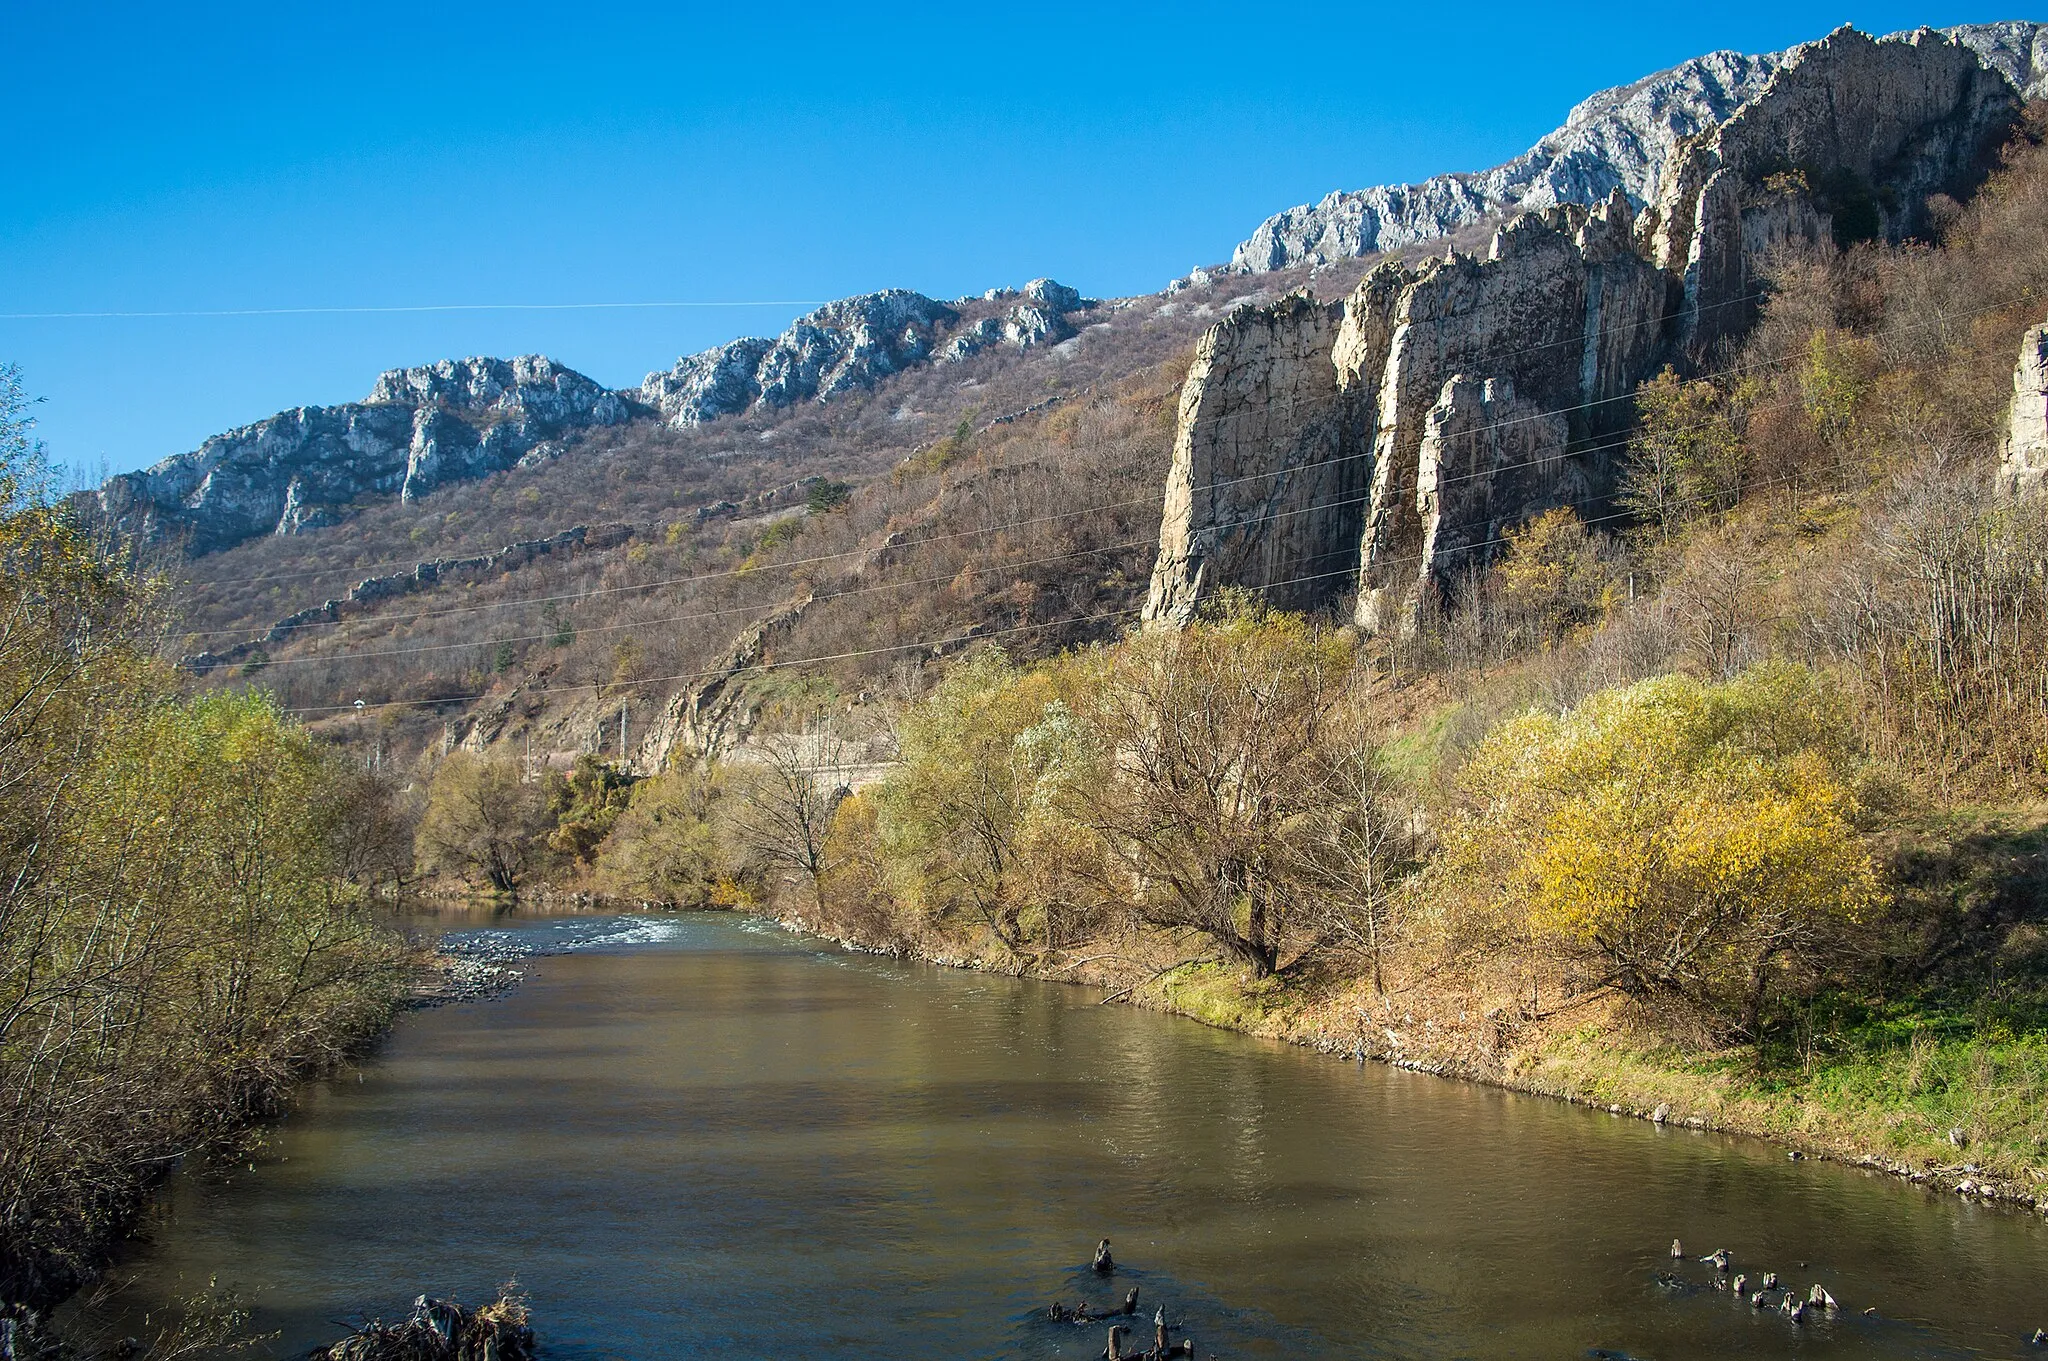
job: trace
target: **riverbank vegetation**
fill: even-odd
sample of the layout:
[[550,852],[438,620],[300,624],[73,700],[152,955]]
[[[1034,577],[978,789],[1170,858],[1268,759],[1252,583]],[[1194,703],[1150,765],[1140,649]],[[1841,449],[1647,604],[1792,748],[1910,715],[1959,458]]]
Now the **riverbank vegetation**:
[[89,1276],[146,1188],[181,1158],[231,1142],[251,1116],[274,1108],[294,1078],[330,1062],[375,1032],[388,1016],[400,977],[400,947],[365,916],[362,886],[382,873],[389,851],[377,843],[381,794],[258,694],[187,698],[171,673],[152,659],[162,603],[150,577],[74,527],[54,496],[12,372],[0,386],[0,1305],[45,1308]]
[[1986,190],[1967,210],[1948,205],[1939,247],[1866,245],[1782,263],[1758,329],[1707,376],[1662,378],[1644,391],[1614,510],[1549,511],[1514,532],[1497,562],[1413,601],[1410,627],[1383,639],[1227,598],[1190,629],[1014,661],[992,647],[954,662],[937,689],[901,708],[895,769],[835,805],[828,835],[770,857],[735,850],[727,872],[805,923],[873,947],[1091,982],[1224,1024],[1795,1141],[1814,1149],[2035,1182],[2048,1176],[2048,813],[2048,512],[1999,494],[1994,476],[2017,339],[2048,298],[2048,167],[2037,112]]
[[[747,679],[753,737],[725,757],[635,778],[589,755],[558,771],[509,755],[454,753],[424,777],[419,866],[506,891],[543,883],[647,904],[757,907],[863,946],[1070,980],[1223,1024],[1582,1099],[1792,1139],[1811,1148],[2036,1181],[2048,1176],[2048,877],[2048,519],[2041,501],[2001,496],[1994,476],[2017,339],[2048,299],[2048,159],[2038,112],[1969,208],[1942,205],[1939,246],[1872,244],[1780,261],[1759,326],[1702,376],[1665,375],[1643,390],[1612,503],[1541,513],[1511,531],[1494,561],[1416,593],[1401,629],[1366,637],[1347,627],[1349,601],[1313,619],[1226,594],[1189,628],[1090,640],[1022,634],[956,652]],[[848,726],[881,715],[895,760],[874,763]],[[1002,599],[1001,575],[960,568],[978,599]],[[963,505],[988,470],[946,468]],[[1047,427],[1054,439],[1109,418],[1082,413]],[[858,659],[865,634],[822,650]]]
[[[1811,1148],[2033,1182],[2048,1177],[2048,524],[2043,501],[2003,497],[1994,476],[2017,339],[2048,299],[2048,166],[2039,111],[1968,209],[1943,204],[1940,245],[1864,245],[1780,262],[1759,326],[1703,376],[1665,375],[1642,391],[1612,504],[1541,513],[1510,532],[1497,559],[1411,600],[1405,627],[1371,638],[1342,625],[1349,601],[1319,619],[1272,612],[1253,596],[1222,596],[1192,627],[1053,648],[1034,634],[882,671],[764,679],[752,739],[731,755],[635,779],[589,756],[558,772],[509,756],[449,756],[428,782],[419,863],[509,892],[530,879],[650,904],[758,907],[867,947],[1083,982],[1215,1022],[1587,1100],[1791,1139]],[[878,769],[856,755],[846,726],[885,715],[895,759]]]

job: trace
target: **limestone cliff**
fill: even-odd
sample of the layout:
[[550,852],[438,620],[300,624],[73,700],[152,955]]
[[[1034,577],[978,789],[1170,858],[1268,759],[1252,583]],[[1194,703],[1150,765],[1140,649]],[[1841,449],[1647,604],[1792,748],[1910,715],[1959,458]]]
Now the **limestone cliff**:
[[1755,315],[1760,270],[1773,248],[1828,231],[1839,241],[1881,237],[1894,242],[1924,229],[1929,195],[1968,196],[2018,111],[2020,97],[2005,76],[1985,66],[1971,48],[1929,30],[1879,41],[1846,27],[1794,51],[1758,94],[1708,134],[1684,143],[1668,169],[1653,212],[1655,261],[1684,278],[1681,347],[1694,360],[1706,359],[1718,343],[1745,330]]
[[[1452,251],[1413,270],[1384,263],[1347,299],[1333,338],[1324,312],[1305,296],[1230,318],[1205,337],[1184,393],[1147,619],[1164,625],[1186,620],[1204,596],[1229,585],[1253,587],[1290,606],[1329,600],[1349,585],[1339,564],[1356,567],[1356,620],[1369,630],[1408,627],[1424,599],[1456,593],[1461,576],[1484,565],[1510,527],[1551,506],[1598,510],[1612,493],[1635,388],[1666,363],[1694,370],[1753,322],[1763,269],[1785,251],[1828,252],[1847,239],[1900,238],[1921,230],[1931,194],[1968,195],[2019,111],[2018,78],[2036,79],[2036,33],[2026,25],[1991,25],[1974,34],[2006,63],[1987,65],[1969,41],[1927,31],[1876,41],[1847,28],[1744,72],[1746,96],[1695,134],[1672,136],[1646,178],[1613,183],[1595,209],[1568,202],[1511,218],[1483,260]],[[2036,436],[2020,430],[2031,379],[2023,362],[2009,482],[2036,480]],[[1610,91],[1602,117],[1629,103]]]
[[2002,443],[1999,490],[2010,498],[2039,494],[2048,478],[2048,324],[2029,328],[2022,340],[2014,376],[2014,394],[2009,412],[2007,433]]
[[1329,310],[1303,292],[1266,306],[1240,308],[1204,335],[1182,394],[1177,435],[1167,484],[1162,542],[1144,615],[1147,622],[1185,623],[1207,586],[1217,582],[1267,589],[1277,604],[1308,603],[1323,582],[1297,580],[1327,572],[1341,576],[1356,548],[1360,457],[1355,449],[1346,457],[1332,348],[1337,325]]
[[1669,292],[1665,276],[1629,249],[1630,209],[1619,192],[1592,215],[1568,207],[1519,218],[1497,234],[1486,261],[1451,253],[1418,270],[1401,298],[1374,406],[1373,479],[1360,554],[1358,618],[1366,628],[1388,627],[1402,620],[1425,584],[1448,590],[1462,571],[1483,564],[1504,528],[1538,509],[1583,504],[1610,482],[1614,435],[1630,417],[1626,394],[1653,371],[1663,352]]
[[510,360],[474,358],[384,373],[364,402],[330,407],[300,407],[212,438],[190,453],[174,455],[143,471],[112,478],[95,494],[93,508],[105,523],[146,543],[182,542],[192,552],[215,551],[258,535],[291,533],[334,522],[363,498],[396,493],[409,500],[443,483],[509,467],[523,458],[546,456],[583,429],[621,424],[633,415],[629,401],[543,356],[524,356]]
[[797,623],[813,602],[812,594],[805,592],[780,605],[742,631],[717,665],[691,686],[672,694],[627,766],[638,774],[655,774],[682,760],[726,755],[745,738],[759,717],[757,705],[749,701],[743,678],[764,662],[773,643]]
[[1448,590],[1466,568],[1482,564],[1506,528],[1544,507],[1585,504],[1610,483],[1615,435],[1629,420],[1627,397],[1664,357],[1672,281],[1632,248],[1633,214],[1619,191],[1592,213],[1570,207],[1520,218],[1497,233],[1486,260],[1449,252],[1413,271],[1390,261],[1370,272],[1333,318],[1306,293],[1235,313],[1204,337],[1183,392],[1158,556],[1144,617],[1153,624],[1183,624],[1205,596],[1224,586],[1251,587],[1286,607],[1310,606],[1358,585],[1360,622],[1375,628],[1398,622],[1426,584]]

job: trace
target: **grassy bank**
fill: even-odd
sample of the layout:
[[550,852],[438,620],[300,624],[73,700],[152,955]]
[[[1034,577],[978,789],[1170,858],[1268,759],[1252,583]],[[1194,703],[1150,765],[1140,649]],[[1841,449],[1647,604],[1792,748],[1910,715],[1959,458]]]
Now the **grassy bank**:
[[[1169,967],[1133,988],[1126,972],[1162,941],[1126,940],[1114,957],[1027,960],[999,949],[982,952],[828,932],[842,946],[964,968],[1107,988],[1106,1001],[1162,1010],[1226,1030],[1297,1044],[1340,1058],[1358,1057],[1645,1118],[1773,1141],[1795,1154],[1863,1165],[1937,1189],[2048,1213],[2048,1029],[1976,1010],[1917,1007],[1831,1018],[1815,1009],[1814,1026],[1797,1040],[1759,1051],[1747,1046],[1703,1050],[1658,1039],[1632,1020],[1619,997],[1596,998],[1546,1021],[1506,1028],[1468,995],[1446,990],[1376,994],[1353,979],[1257,978],[1216,961]],[[783,925],[817,934],[819,926],[801,914],[786,914]]]
[[1647,1117],[1662,1109],[1670,1122],[1769,1139],[1803,1155],[1860,1163],[1937,1187],[2048,1210],[2048,1032],[1968,1011],[1904,1008],[1830,1028],[1822,1016],[1800,1041],[1758,1050],[1748,1046],[1701,1050],[1659,1039],[1632,1023],[1618,998],[1597,999],[1572,1015],[1527,1028],[1503,1044],[1497,1026],[1453,996],[1378,998],[1355,988],[1321,989],[1246,982],[1213,965],[1174,975],[1135,999],[1208,1024],[1406,1066]]

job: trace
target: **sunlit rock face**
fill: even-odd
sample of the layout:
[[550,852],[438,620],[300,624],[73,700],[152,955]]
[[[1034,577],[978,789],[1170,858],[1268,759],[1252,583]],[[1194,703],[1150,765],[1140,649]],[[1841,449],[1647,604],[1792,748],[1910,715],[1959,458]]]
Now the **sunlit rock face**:
[[[1292,606],[1327,604],[1355,586],[1355,622],[1369,630],[1407,630],[1426,601],[1456,595],[1465,576],[1484,567],[1513,527],[1555,506],[1596,513],[1610,504],[1635,388],[1665,365],[1702,369],[1753,324],[1765,268],[1788,254],[1830,252],[1849,240],[1903,238],[1923,230],[1930,196],[1972,193],[2019,112],[2019,90],[2042,80],[2040,26],[2006,23],[1946,36],[1927,30],[1877,41],[1848,29],[1768,59],[1709,58],[1587,102],[1565,132],[1499,173],[1431,184],[1473,213],[1404,218],[1430,235],[1545,198],[1548,207],[1510,217],[1483,258],[1452,251],[1412,269],[1383,263],[1346,302],[1328,343],[1326,315],[1305,298],[1229,318],[1206,337],[1186,386],[1147,618],[1179,624],[1221,588],[1247,586]],[[2023,354],[2006,480],[2010,487],[2038,485],[2044,445],[2038,376]],[[1268,253],[1239,254],[1248,269],[1323,257],[1268,232]],[[1610,163],[1587,151],[1564,179],[1559,149],[1601,139],[1628,152]],[[1341,255],[1395,241],[1338,234]]]
[[754,410],[773,410],[871,388],[887,376],[931,362],[959,363],[995,346],[1023,350],[1060,343],[1077,333],[1067,315],[1094,306],[1075,289],[1041,277],[1018,290],[992,289],[982,301],[1011,303],[1007,311],[962,324],[958,308],[905,289],[886,290],[839,300],[800,318],[775,339],[745,338],[679,359],[670,369],[649,374],[638,392],[641,399],[679,429]]
[[1448,589],[1460,573],[1485,562],[1504,529],[1545,508],[1586,503],[1611,479],[1611,436],[1630,417],[1626,397],[1661,359],[1672,295],[1669,278],[1631,249],[1632,213],[1619,192],[1594,212],[1565,207],[1518,219],[1498,233],[1485,260],[1452,252],[1413,271],[1390,261],[1368,274],[1335,315],[1305,294],[1234,313],[1203,338],[1184,390],[1147,618],[1158,624],[1183,624],[1207,597],[1228,586],[1256,588],[1286,607],[1310,607],[1357,589],[1360,622],[1377,629],[1397,623],[1426,586]]
[[2014,393],[2008,416],[2008,430],[2002,443],[1999,482],[2000,492],[2011,498],[2039,495],[2048,479],[2048,324],[2030,328],[2022,339],[2014,379]]
[[[1638,210],[1655,202],[1686,143],[1719,126],[1766,89],[1776,73],[1818,43],[1783,52],[1752,57],[1726,51],[1707,54],[1639,81],[1597,93],[1572,110],[1563,124],[1519,157],[1486,171],[1437,176],[1419,183],[1331,193],[1318,203],[1291,208],[1268,219],[1232,254],[1231,269],[1254,273],[1371,254],[1448,236],[1486,220],[1571,203],[1592,207],[1619,189]],[[2048,26],[2026,20],[1943,29],[1943,35],[2027,99],[2048,96]],[[1911,44],[1922,35],[1902,34],[1881,41]]]
[[2008,77],[1984,64],[1973,49],[1930,30],[1876,41],[1845,27],[1821,41],[1795,49],[1761,92],[1706,136],[1686,144],[1667,171],[1654,208],[1654,259],[1684,279],[1680,345],[1687,357],[1703,363],[1720,343],[1743,333],[1755,317],[1760,271],[1775,244],[1817,236],[1824,229],[1839,240],[1880,238],[1895,241],[1924,230],[1930,195],[1969,196],[2018,112],[2021,99]]
[[676,427],[688,427],[758,408],[779,408],[871,385],[882,377],[931,358],[937,330],[958,318],[952,307],[909,290],[894,289],[838,300],[802,317],[775,339],[745,338],[680,359],[668,370],[649,374],[639,390],[642,399]]
[[113,477],[89,500],[99,519],[146,544],[179,543],[192,553],[215,552],[259,535],[295,533],[339,521],[362,499],[398,494],[409,500],[443,483],[499,471],[567,436],[631,419],[631,403],[592,380],[540,355],[507,360],[475,358],[383,373],[366,401],[331,407],[300,407],[208,439],[196,450],[164,459],[144,471]]
[[[1333,347],[1340,324],[1330,309],[1303,292],[1264,306],[1242,306],[1203,336],[1182,393],[1172,465],[1168,476],[1161,545],[1144,614],[1147,622],[1182,625],[1216,583],[1266,588],[1277,604],[1307,603],[1339,581],[1355,551],[1361,455],[1355,448],[1346,458]],[[1319,571],[1332,573],[1328,581],[1292,581]]]

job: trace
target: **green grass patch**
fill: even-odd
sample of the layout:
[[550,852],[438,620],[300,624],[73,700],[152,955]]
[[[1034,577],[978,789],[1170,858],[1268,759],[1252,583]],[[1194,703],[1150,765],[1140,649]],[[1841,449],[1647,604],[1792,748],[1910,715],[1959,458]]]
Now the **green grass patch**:
[[1747,1048],[1709,1053],[1624,1041],[1595,1027],[1551,1039],[1520,1074],[1539,1087],[1597,1102],[1646,1109],[1668,1101],[1680,1118],[1701,1114],[1715,1124],[1842,1154],[1873,1154],[1922,1166],[1973,1164],[1994,1175],[2024,1181],[2048,1181],[2048,1028],[2015,1029],[2005,1020],[1922,1007],[1870,1014],[1854,1028],[1792,1051],[1782,1044],[1758,1056]]

